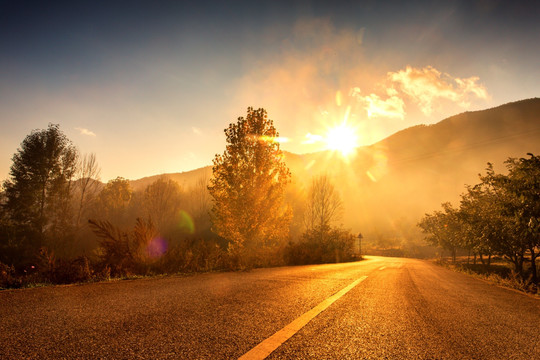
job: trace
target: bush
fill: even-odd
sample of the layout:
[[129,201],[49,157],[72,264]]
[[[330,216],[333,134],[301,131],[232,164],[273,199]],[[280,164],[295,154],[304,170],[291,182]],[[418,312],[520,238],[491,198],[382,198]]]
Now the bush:
[[178,244],[170,248],[156,264],[152,267],[154,271],[165,273],[187,272],[208,271],[219,270],[227,268],[227,252],[223,249],[215,242],[196,237],[185,239]]
[[22,282],[21,278],[17,277],[15,273],[15,270],[13,266],[9,266],[1,262],[0,263],[0,288],[19,288],[22,286]]
[[285,251],[285,255],[287,263],[293,265],[332,263],[350,261],[353,259],[353,252],[355,237],[348,231],[335,228],[310,229],[304,233],[300,242],[296,243],[290,243]]
[[49,282],[56,284],[64,284],[86,282],[93,279],[93,272],[87,257],[79,257],[73,260],[60,260],[56,261],[52,270],[49,274]]

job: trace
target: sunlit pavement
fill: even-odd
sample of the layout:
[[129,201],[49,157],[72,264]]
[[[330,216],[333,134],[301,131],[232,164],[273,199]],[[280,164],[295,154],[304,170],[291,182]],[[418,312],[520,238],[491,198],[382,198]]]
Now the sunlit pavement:
[[[540,358],[540,301],[419,260],[391,258],[371,257],[364,261],[353,263],[260,269],[248,272],[208,274],[190,276],[122,281],[74,286],[64,286],[0,292],[0,359],[41,358],[180,359],[234,359],[240,357],[285,328],[289,337],[269,355],[269,359],[319,358],[324,359],[395,358],[414,359],[527,359]],[[299,318],[306,319],[300,328],[292,330],[289,325]],[[327,300],[339,293],[331,303]]]

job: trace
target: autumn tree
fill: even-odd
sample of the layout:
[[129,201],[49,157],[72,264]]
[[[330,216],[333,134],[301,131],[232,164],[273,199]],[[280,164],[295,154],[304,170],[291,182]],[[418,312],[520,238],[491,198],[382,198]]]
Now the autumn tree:
[[78,152],[71,142],[59,129],[59,125],[49,124],[47,129],[33,131],[24,140],[12,159],[13,163],[10,172],[10,178],[3,183],[6,199],[4,207],[8,214],[10,221],[16,228],[17,248],[28,256],[33,256],[42,245],[50,245],[69,234],[73,215],[71,205],[72,181],[76,171]]
[[249,107],[245,118],[240,116],[236,123],[231,123],[225,131],[227,144],[225,152],[221,155],[217,154],[213,162],[213,176],[210,181],[209,190],[214,202],[212,210],[213,231],[229,242],[229,251],[243,258],[275,248],[287,238],[290,213],[283,204],[283,195],[285,186],[290,180],[290,172],[283,160],[278,139],[279,135],[264,109],[255,110]]

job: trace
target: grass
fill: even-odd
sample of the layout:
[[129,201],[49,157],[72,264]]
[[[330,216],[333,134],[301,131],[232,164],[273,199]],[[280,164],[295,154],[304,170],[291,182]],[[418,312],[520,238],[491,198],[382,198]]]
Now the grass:
[[494,284],[526,293],[533,294],[540,298],[540,294],[535,286],[527,286],[526,282],[522,280],[520,276],[513,271],[513,265],[501,258],[494,258],[489,266],[479,263],[473,265],[472,260],[468,263],[466,257],[461,258],[457,258],[455,263],[448,262],[440,259],[436,260],[436,263],[452,270],[457,271]]

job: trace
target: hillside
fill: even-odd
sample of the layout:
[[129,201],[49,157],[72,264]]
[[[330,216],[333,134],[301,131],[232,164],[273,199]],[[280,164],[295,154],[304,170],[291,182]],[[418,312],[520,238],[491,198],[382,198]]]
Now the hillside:
[[446,119],[434,125],[413,127],[399,132],[371,146],[360,149],[359,155],[351,166],[356,178],[347,177],[341,172],[340,178],[356,181],[356,187],[343,183],[348,207],[346,223],[350,226],[379,231],[373,227],[382,228],[392,227],[398,232],[408,232],[411,228],[401,229],[394,223],[414,223],[425,213],[438,208],[443,201],[457,201],[459,194],[463,192],[465,184],[474,184],[478,182],[478,174],[483,172],[488,162],[494,163],[497,171],[505,171],[503,163],[508,157],[520,157],[529,152],[536,154],[540,153],[540,99],[530,99],[504,105],[487,110],[463,113]]
[[[323,173],[332,176],[343,197],[345,208],[344,225],[356,231],[361,231],[368,237],[388,237],[405,238],[417,236],[416,223],[423,214],[435,210],[445,201],[457,201],[466,184],[478,183],[478,174],[484,170],[488,161],[494,163],[497,171],[504,171],[503,163],[507,158],[525,156],[528,152],[540,154],[540,98],[520,101],[481,111],[467,112],[445,119],[433,125],[420,125],[403,130],[375,144],[358,148],[356,157],[346,163],[339,155],[326,151],[301,155],[285,152],[285,159],[293,175],[293,182],[300,191],[307,186],[313,176]],[[172,178],[187,188],[199,179],[211,177],[211,166],[187,172],[162,175]],[[142,189],[159,176],[154,176],[132,181],[134,189]]]
[[184,188],[188,188],[194,185],[198,180],[205,179],[209,179],[212,174],[212,166],[207,166],[205,167],[185,172],[177,173],[170,173],[157,175],[146,177],[139,179],[130,181],[132,187],[134,191],[138,191],[143,190],[149,185],[161,177],[169,178],[175,181],[179,184]]

